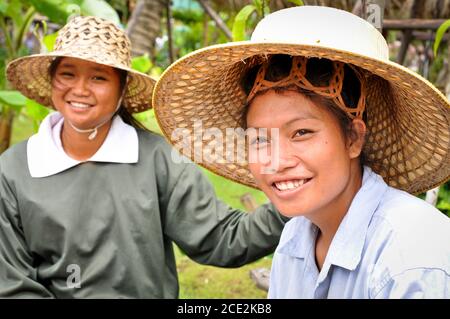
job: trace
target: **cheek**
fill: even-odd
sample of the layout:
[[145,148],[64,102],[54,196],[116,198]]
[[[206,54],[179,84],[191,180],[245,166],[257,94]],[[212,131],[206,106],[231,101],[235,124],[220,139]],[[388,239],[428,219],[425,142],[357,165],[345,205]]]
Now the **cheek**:
[[56,109],[58,109],[61,104],[64,100],[64,96],[65,96],[67,90],[62,90],[55,86],[52,86],[51,94],[51,98]]
[[259,174],[261,165],[260,167],[259,163],[249,163],[249,169],[258,184],[259,184],[262,178],[260,174]]
[[336,166],[344,165],[349,162],[350,159],[346,148],[342,140],[338,137],[329,137],[318,140],[311,144],[303,154],[306,157],[308,157],[310,162],[315,163],[316,166],[322,166],[324,169],[329,168],[330,170],[336,168]]
[[113,88],[105,87],[106,88],[101,88],[97,90],[96,91],[96,97],[98,101],[102,104],[108,105],[112,107],[115,107],[118,100],[119,99],[118,90],[117,88]]
[[268,188],[266,180],[268,175],[266,174],[262,174],[263,169],[264,171],[265,166],[260,163],[249,163],[249,169],[253,176],[256,183],[261,189],[262,191],[267,192]]

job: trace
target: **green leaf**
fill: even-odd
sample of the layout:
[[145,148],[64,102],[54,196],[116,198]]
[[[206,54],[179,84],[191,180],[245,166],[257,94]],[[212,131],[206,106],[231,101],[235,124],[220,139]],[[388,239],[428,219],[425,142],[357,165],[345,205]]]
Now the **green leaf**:
[[35,7],[36,11],[46,16],[51,20],[62,25],[66,24],[67,20],[70,15],[74,13],[74,5],[73,1],[61,0],[25,0],[29,3]]
[[6,51],[5,49],[0,47],[0,90],[5,88],[6,84],[5,67],[6,69]]
[[0,2],[0,13],[5,14],[6,14],[8,6],[6,3],[7,2]]
[[18,0],[11,0],[8,5],[5,12],[7,16],[9,16],[14,21],[14,25],[18,27],[22,25],[23,21],[22,5],[20,1]]
[[39,123],[49,114],[50,110],[44,106],[30,99],[26,99],[25,110],[26,114],[35,121]]
[[450,26],[450,19],[446,21],[438,28],[438,29],[436,33],[436,37],[433,48],[434,50],[434,55],[437,56],[437,52],[441,41],[445,33]]
[[253,0],[253,3],[255,7],[257,12],[258,12],[258,15],[262,17],[264,15],[263,12],[263,1],[266,1],[264,0]]
[[241,41],[245,40],[245,30],[247,21],[250,16],[254,11],[255,13],[256,7],[253,5],[247,5],[241,9],[236,16],[233,25],[232,31],[233,41]]
[[43,40],[43,44],[44,44],[47,50],[47,52],[49,52],[53,51],[54,45],[55,44],[58,33],[59,32],[57,32],[44,36]]
[[81,11],[83,15],[92,15],[100,17],[108,20],[120,25],[120,19],[117,13],[106,1],[102,0],[84,0],[81,4]]
[[131,62],[132,69],[136,70],[143,73],[147,73],[151,68],[152,67],[152,63],[150,59],[149,58],[148,54],[146,54],[138,57],[134,57]]
[[304,2],[301,0],[288,0],[288,2],[290,2],[298,6],[304,6]]
[[26,103],[27,98],[17,91],[7,90],[2,90],[4,91],[0,91],[0,102],[1,102],[10,106],[17,110],[20,110]]

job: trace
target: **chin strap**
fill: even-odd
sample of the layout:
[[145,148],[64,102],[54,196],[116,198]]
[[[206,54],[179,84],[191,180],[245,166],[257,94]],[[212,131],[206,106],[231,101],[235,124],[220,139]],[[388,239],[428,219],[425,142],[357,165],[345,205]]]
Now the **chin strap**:
[[124,93],[125,92],[123,92],[118,102],[115,110],[112,116],[99,124],[95,127],[91,129],[79,129],[68,120],[67,121],[72,128],[79,133],[90,133],[88,137],[89,140],[93,140],[97,135],[98,131],[98,127],[99,128],[105,124],[113,118],[118,110],[120,108]]

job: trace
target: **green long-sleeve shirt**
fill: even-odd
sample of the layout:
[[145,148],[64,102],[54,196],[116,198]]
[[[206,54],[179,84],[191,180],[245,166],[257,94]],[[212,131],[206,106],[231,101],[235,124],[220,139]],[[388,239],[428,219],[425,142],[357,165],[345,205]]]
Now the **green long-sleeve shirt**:
[[[216,198],[212,187],[196,165],[187,163],[175,164],[171,159],[171,148],[161,137],[138,129],[139,147],[139,163],[133,164],[87,162],[46,178],[32,178],[27,167],[26,141],[11,148],[0,157],[0,297],[117,298],[176,298],[178,294],[178,280],[172,243],[174,242],[196,262],[227,267],[235,267],[257,259],[273,251],[278,242],[284,224],[283,219],[269,203],[250,214],[231,208]],[[80,279],[73,281],[77,274],[79,269]]]

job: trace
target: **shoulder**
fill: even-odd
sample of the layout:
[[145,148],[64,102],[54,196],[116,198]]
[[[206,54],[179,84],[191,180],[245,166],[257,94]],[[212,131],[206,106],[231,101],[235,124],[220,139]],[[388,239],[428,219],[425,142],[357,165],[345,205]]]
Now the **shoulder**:
[[434,207],[422,200],[403,191],[388,187],[388,191],[384,195],[373,217],[371,224],[372,235],[368,243],[378,255],[373,274],[377,278],[382,281],[389,280],[401,274],[435,271],[450,275],[450,245],[450,219]]
[[26,162],[27,157],[26,152],[27,144],[27,140],[14,145],[10,147],[6,150],[0,155],[0,171],[3,176],[6,173],[14,172],[18,169],[22,170],[26,168]]
[[425,201],[406,192],[393,188],[389,187],[382,199],[373,218],[378,218],[388,225],[395,234],[401,238],[406,237],[416,237],[421,234],[426,236],[423,241],[431,241],[438,238],[443,239],[445,238],[450,239],[450,219],[436,208]]
[[140,129],[136,129],[138,137],[139,143],[139,162],[148,161],[158,162],[162,164],[161,160],[168,165],[170,165],[173,163],[172,158],[176,152],[165,138],[158,134]]
[[174,148],[169,143],[164,137],[158,134],[140,129],[136,129],[139,141],[139,160],[140,166],[149,167],[153,167],[157,177],[164,185],[168,179],[177,182],[182,174],[186,182],[191,180],[199,182],[203,177],[202,173],[198,167],[189,159],[187,157],[183,156]]
[[166,138],[156,133],[140,129],[136,129],[138,137],[139,143],[140,154],[140,158],[148,158],[150,155],[159,157],[163,157],[168,160],[172,163],[191,163],[191,161],[185,157],[180,156],[178,151],[168,142]]
[[172,147],[164,137],[156,133],[149,131],[148,131],[141,129],[136,129],[137,134],[140,145],[144,148],[149,148],[147,147],[156,148],[160,148],[164,150],[170,150]]

